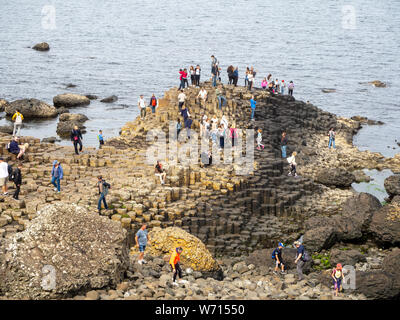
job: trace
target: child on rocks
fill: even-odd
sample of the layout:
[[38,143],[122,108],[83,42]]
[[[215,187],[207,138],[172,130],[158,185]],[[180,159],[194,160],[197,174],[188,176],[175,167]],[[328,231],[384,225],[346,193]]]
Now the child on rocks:
[[257,142],[257,149],[260,150],[262,149],[260,148],[264,149],[264,146],[265,145],[261,144],[262,140],[262,130],[260,129],[258,129]]

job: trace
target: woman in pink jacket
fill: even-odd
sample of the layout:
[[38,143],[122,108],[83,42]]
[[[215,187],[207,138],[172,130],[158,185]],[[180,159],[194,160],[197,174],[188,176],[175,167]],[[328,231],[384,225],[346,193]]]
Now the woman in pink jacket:
[[229,131],[229,136],[232,140],[232,147],[235,147],[235,139],[239,138],[238,137],[238,131],[235,126],[235,124],[232,124],[232,126]]

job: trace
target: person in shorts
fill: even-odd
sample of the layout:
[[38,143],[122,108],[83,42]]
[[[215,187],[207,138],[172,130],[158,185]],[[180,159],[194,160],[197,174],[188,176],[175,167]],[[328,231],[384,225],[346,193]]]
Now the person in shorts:
[[139,264],[143,264],[148,263],[143,259],[144,257],[144,252],[146,248],[148,240],[149,241],[150,240],[148,235],[148,231],[146,230],[147,226],[148,225],[144,224],[142,226],[136,234],[135,240],[136,242],[136,247],[140,248],[139,249],[138,265]]
[[272,257],[275,261],[275,267],[274,274],[277,274],[279,270],[279,266],[281,269],[281,274],[285,274],[284,268],[285,264],[282,258],[282,248],[285,246],[281,243],[279,243],[277,249],[276,247],[272,253]]
[[9,174],[7,161],[6,163],[3,158],[0,158],[0,185],[2,188],[3,195],[7,195],[8,194],[7,189],[8,191],[7,183],[8,178],[9,180]]

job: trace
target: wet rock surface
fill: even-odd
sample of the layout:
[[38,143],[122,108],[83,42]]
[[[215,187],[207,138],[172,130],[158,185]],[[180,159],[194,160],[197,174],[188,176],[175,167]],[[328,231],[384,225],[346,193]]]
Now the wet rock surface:
[[17,100],[10,103],[5,107],[5,112],[7,116],[12,116],[15,112],[17,108],[23,115],[25,120],[36,118],[51,118],[57,116],[57,111],[55,107],[51,106],[44,102],[36,99],[20,99],[22,100]]
[[53,103],[56,108],[64,107],[67,108],[71,108],[75,107],[88,105],[90,104],[90,100],[85,96],[77,94],[68,93],[64,93],[56,96],[53,99]]

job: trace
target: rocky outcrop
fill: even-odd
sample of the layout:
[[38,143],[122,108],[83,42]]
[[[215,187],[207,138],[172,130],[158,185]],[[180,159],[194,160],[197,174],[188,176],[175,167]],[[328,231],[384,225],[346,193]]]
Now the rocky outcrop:
[[0,132],[8,134],[13,134],[13,126],[11,125],[3,125],[5,126],[0,126]]
[[118,97],[114,95],[107,97],[99,101],[105,103],[109,103],[116,102],[118,99]]
[[396,246],[400,246],[400,203],[393,203],[386,205],[379,210],[374,213],[369,227],[369,231],[371,234],[374,242],[375,242],[380,246],[387,247]]
[[88,119],[85,115],[81,114],[64,113],[60,115],[58,124],[57,125],[57,134],[62,137],[65,137],[69,135],[74,126],[78,126],[78,128],[82,130],[85,129],[84,122],[88,120]]
[[6,107],[7,106],[9,105],[8,101],[4,100],[5,99],[0,99],[0,112],[4,112]]
[[388,193],[390,197],[393,197],[397,195],[400,195],[400,174],[395,174],[397,175],[393,175],[385,179],[384,184],[385,189],[387,193]]
[[88,105],[90,104],[90,100],[85,96],[77,94],[67,93],[63,94],[61,94],[54,97],[53,99],[53,103],[56,108],[65,107],[65,108],[69,108],[81,106]]
[[98,99],[98,96],[97,95],[89,94],[84,95],[90,100],[94,100]]
[[36,219],[32,220],[24,231],[7,240],[3,247],[4,253],[3,259],[0,269],[0,291],[7,296],[15,298],[43,299],[64,298],[76,293],[115,285],[120,282],[128,266],[129,260],[127,242],[127,233],[119,224],[76,205],[60,202],[56,204],[43,207],[38,214]]
[[182,264],[186,267],[189,267],[195,271],[200,271],[204,273],[208,273],[216,278],[221,277],[221,269],[217,262],[202,242],[196,237],[177,227],[171,227],[163,229],[157,227],[152,229],[149,235],[151,242],[148,251],[155,256],[162,256],[166,255],[170,256],[175,248],[181,246],[183,250],[181,257]]
[[315,181],[325,185],[328,186],[345,187],[343,188],[350,187],[353,182],[355,182],[355,176],[351,173],[341,168],[332,168],[328,169],[321,169],[317,174],[316,179]]
[[33,46],[32,49],[39,51],[49,51],[50,49],[50,47],[48,43],[44,42],[40,43],[39,43]]
[[383,82],[379,80],[376,80],[368,82],[368,84],[371,84],[375,86],[376,87],[386,87],[386,83]]
[[52,118],[57,116],[57,111],[55,107],[51,106],[44,102],[36,99],[23,99],[17,100],[12,102],[4,108],[7,116],[12,116],[15,112],[17,108],[23,115],[24,119],[43,118]]
[[366,257],[360,251],[352,249],[348,250],[346,250],[332,249],[330,253],[330,259],[331,265],[335,266],[335,265],[339,263],[343,266],[348,265],[353,267],[358,263],[362,262],[366,262]]

